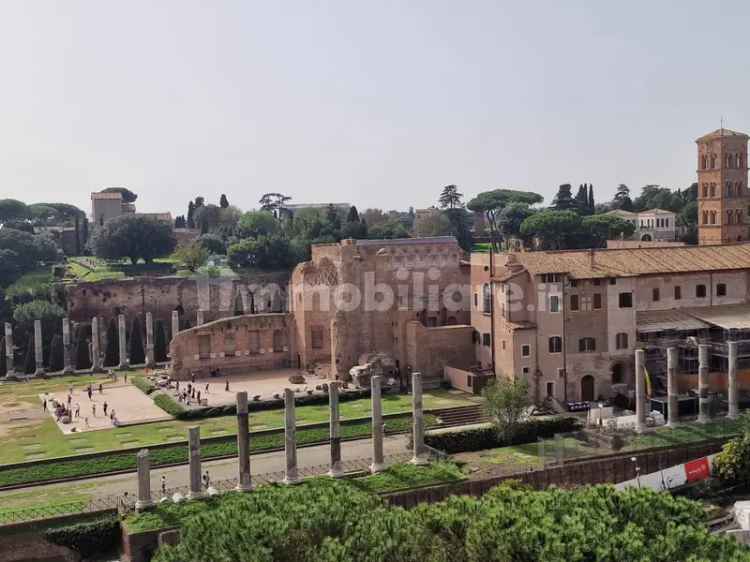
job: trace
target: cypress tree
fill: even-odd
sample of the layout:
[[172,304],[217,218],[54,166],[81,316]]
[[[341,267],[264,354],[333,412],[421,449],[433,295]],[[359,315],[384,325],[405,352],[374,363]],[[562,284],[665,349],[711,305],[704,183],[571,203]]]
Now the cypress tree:
[[588,200],[588,204],[589,208],[592,213],[595,211],[595,202],[594,197],[593,184],[590,184],[589,187]]
[[129,352],[130,363],[133,365],[140,365],[145,363],[145,356],[142,331],[141,330],[141,324],[137,318],[134,318],[131,324],[129,347]]
[[156,362],[165,362],[168,360],[167,353],[167,344],[164,323],[160,320],[156,320],[154,328],[154,353]]
[[225,208],[229,207],[229,203],[226,195],[225,194],[221,194],[220,201],[220,206],[221,208]]
[[49,370],[52,372],[62,371],[64,367],[64,358],[62,338],[60,334],[55,334],[51,340],[48,363]]
[[106,347],[104,361],[104,367],[113,367],[119,365],[119,340],[116,320],[112,319],[109,324],[106,334]]

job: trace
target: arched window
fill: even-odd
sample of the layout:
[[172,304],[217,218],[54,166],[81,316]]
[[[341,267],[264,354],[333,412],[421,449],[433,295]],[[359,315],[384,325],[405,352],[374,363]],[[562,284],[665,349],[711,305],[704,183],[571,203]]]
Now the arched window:
[[731,225],[733,221],[733,216],[734,214],[732,210],[727,210],[726,213],[727,217],[726,220],[726,224]]
[[744,159],[742,154],[738,154],[737,156],[738,164],[738,168],[743,168],[744,166]]
[[483,301],[483,312],[490,313],[492,309],[492,294],[491,289],[489,284],[484,284],[482,289]]
[[702,195],[704,198],[708,197],[708,185],[707,183],[703,183],[702,188]]
[[739,224],[743,224],[744,220],[743,215],[743,211],[738,209],[737,211],[736,209],[736,223]]
[[707,167],[708,160],[706,155],[702,155],[701,158],[701,169],[706,169]]
[[716,211],[710,211],[709,215],[710,217],[710,224],[714,225],[715,223],[716,225]]
[[616,349],[621,350],[628,349],[629,346],[628,335],[627,333],[616,333]]
[[710,158],[711,166],[710,164],[711,169],[715,169],[716,167],[716,160],[717,158],[715,154],[711,154]]
[[733,187],[731,182],[727,181],[725,185],[726,185],[726,196],[728,197],[732,197],[733,193]]
[[727,168],[731,168],[732,159],[730,154],[726,154],[725,157],[725,165]]
[[595,338],[591,337],[585,337],[579,339],[579,352],[594,352],[596,349],[596,343]]
[[708,211],[703,211],[702,214],[702,224],[708,224]]
[[560,353],[562,350],[562,338],[559,336],[553,336],[549,338],[548,343],[549,349],[549,353]]
[[710,197],[715,197],[716,195],[716,185],[715,183],[711,183],[710,186]]

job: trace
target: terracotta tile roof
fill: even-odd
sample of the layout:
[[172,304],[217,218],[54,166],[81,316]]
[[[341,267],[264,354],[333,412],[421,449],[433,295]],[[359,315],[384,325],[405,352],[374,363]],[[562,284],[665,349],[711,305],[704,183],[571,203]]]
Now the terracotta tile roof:
[[721,137],[743,137],[748,138],[748,135],[743,133],[724,128],[720,128],[710,133],[696,139],[696,142],[710,140]]
[[[567,273],[573,278],[632,277],[642,275],[750,269],[750,243],[728,245],[642,248],[585,250],[549,252],[525,252],[515,253],[516,260],[521,264],[533,275],[547,273]],[[499,255],[496,277],[503,277],[509,271],[501,265],[506,261]]]

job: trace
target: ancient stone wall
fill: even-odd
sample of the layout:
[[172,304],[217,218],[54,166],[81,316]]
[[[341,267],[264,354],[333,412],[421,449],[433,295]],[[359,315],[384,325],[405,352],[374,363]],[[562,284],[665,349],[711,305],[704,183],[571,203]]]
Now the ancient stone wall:
[[224,318],[179,332],[170,342],[170,352],[172,359],[172,377],[182,380],[188,379],[193,372],[200,376],[207,375],[213,369],[219,369],[222,374],[245,373],[249,371],[285,368],[292,367],[295,354],[293,323],[292,315],[285,313],[268,313]]
[[466,369],[475,364],[474,351],[472,336],[473,330],[472,326],[459,325],[436,327],[425,327],[419,322],[413,321],[408,323],[407,330],[407,350],[408,364],[414,371],[420,371],[426,377],[442,376],[445,365],[461,369]]

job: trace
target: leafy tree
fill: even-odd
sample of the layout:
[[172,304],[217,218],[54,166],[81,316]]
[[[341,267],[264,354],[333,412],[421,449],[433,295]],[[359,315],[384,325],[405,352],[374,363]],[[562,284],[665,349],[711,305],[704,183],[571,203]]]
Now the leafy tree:
[[337,210],[333,205],[329,203],[326,214],[326,219],[329,225],[330,233],[332,235],[335,237],[340,231],[341,227],[341,218]]
[[450,221],[445,214],[434,208],[431,212],[421,213],[417,218],[415,222],[415,234],[419,237],[444,236],[452,234],[452,226]]
[[229,207],[229,203],[226,195],[225,194],[221,194],[220,200],[220,204],[219,204],[221,208],[225,208]]
[[633,211],[633,203],[630,196],[630,190],[626,184],[620,184],[617,189],[614,198],[612,207],[615,209],[619,209],[627,211]]
[[452,209],[447,209],[443,211],[444,216],[449,220],[451,227],[450,233],[454,235],[460,247],[465,251],[470,252],[473,246],[472,223],[472,215],[462,207],[457,207]]
[[581,233],[581,218],[576,212],[569,210],[565,211],[545,210],[536,213],[524,220],[519,230],[523,236],[540,238],[542,249],[563,249],[576,247],[579,241]]
[[154,354],[156,362],[165,362],[168,360],[167,353],[168,349],[164,323],[160,320],[156,320],[154,326]]
[[272,212],[277,218],[281,218],[281,216],[285,210],[284,205],[292,198],[280,193],[265,193],[260,198],[259,202],[261,210]]
[[558,211],[573,210],[577,210],[579,209],[577,201],[573,197],[571,191],[571,184],[561,184],[558,189],[558,191],[553,200],[550,208]]
[[493,420],[498,431],[505,439],[511,439],[528,408],[532,403],[529,394],[529,387],[526,379],[512,379],[499,378],[486,386],[483,392],[486,402],[487,410]]
[[59,320],[65,316],[65,311],[59,305],[51,303],[45,300],[32,300],[32,301],[16,306],[14,310],[13,317],[16,322],[29,325],[33,324],[34,320],[51,321]]
[[635,230],[635,225],[628,221],[614,215],[599,214],[586,217],[583,219],[581,224],[592,244],[592,247],[602,247],[606,246],[606,241],[620,238],[621,237],[627,238],[631,236]]
[[132,365],[140,365],[146,363],[144,345],[142,331],[142,324],[138,318],[133,318],[131,325],[129,343],[129,360]]
[[596,206],[594,198],[594,191],[593,184],[589,184],[588,203],[588,209],[589,213],[594,213],[595,211]]
[[209,254],[201,242],[194,242],[192,243],[183,245],[177,248],[173,255],[175,259],[191,272],[195,272],[200,267],[206,263]]
[[341,238],[363,239],[367,238],[367,225],[365,221],[360,219],[356,206],[351,206],[347,215],[346,221],[342,227],[341,232]]
[[35,234],[34,225],[30,222],[26,220],[9,220],[4,223],[3,226],[4,229],[12,229],[28,233],[29,234]]
[[141,258],[148,264],[155,258],[169,255],[175,249],[176,241],[170,224],[151,217],[140,215],[123,215],[109,220],[102,226],[97,229],[92,243],[95,255],[100,258],[107,259],[114,259],[129,258],[134,265]]
[[194,205],[194,209],[198,209],[199,207],[203,207],[205,204],[205,198],[202,196],[198,196],[195,198]]
[[226,248],[224,242],[220,236],[210,233],[202,235],[199,239],[201,246],[210,254],[226,254]]
[[521,226],[526,219],[534,214],[536,211],[524,203],[511,203],[502,209],[497,220],[498,227],[504,239],[519,237],[523,237],[521,233]]
[[197,228],[204,234],[209,232],[218,226],[220,219],[220,207],[212,204],[202,205],[196,208],[193,215],[194,222]]
[[634,210],[641,211],[656,208],[664,209],[675,212],[679,212],[685,203],[682,196],[679,192],[674,192],[668,188],[662,187],[658,185],[647,185],[642,188],[641,194],[637,197],[633,203]]
[[187,228],[187,223],[186,219],[184,215],[178,215],[175,219],[175,228],[178,229],[183,229]]
[[444,187],[439,198],[439,204],[442,209],[452,209],[463,206],[462,200],[463,196],[458,190],[457,186],[452,184]]
[[134,203],[137,199],[138,195],[124,187],[110,187],[102,190],[101,193],[118,193],[122,194],[122,198],[124,202],[129,203]]
[[228,247],[227,253],[229,265],[234,269],[242,269],[247,268],[265,270],[273,270],[286,269],[292,265],[292,256],[288,239],[280,236],[260,236],[256,239],[245,239]]
[[0,224],[10,220],[23,220],[31,218],[31,213],[28,207],[23,202],[13,199],[0,199]]
[[581,184],[575,197],[576,209],[580,212],[587,213],[588,209],[588,184]]
[[39,225],[56,224],[59,220],[59,215],[56,209],[53,208],[44,204],[34,204],[27,207],[35,224]]
[[346,222],[359,222],[360,220],[359,214],[357,209],[356,206],[351,206],[349,210],[347,215]]
[[368,238],[373,239],[389,239],[408,238],[409,234],[405,226],[399,221],[391,219],[385,222],[377,224],[373,226],[368,226]]
[[483,213],[490,228],[490,233],[491,241],[496,251],[499,251],[502,237],[498,222],[499,215],[506,206],[512,203],[520,203],[528,205],[533,205],[543,201],[542,196],[533,192],[529,192],[505,189],[498,189],[490,191],[484,192],[479,194],[466,205],[471,211]]
[[281,230],[278,222],[270,211],[247,211],[239,220],[238,227],[240,235],[243,237],[257,238],[259,236],[269,236],[278,234]]
[[187,218],[186,223],[188,228],[195,228],[194,216],[195,208],[194,202],[191,200],[188,205]]

